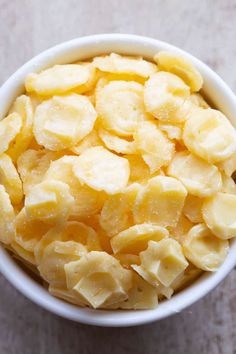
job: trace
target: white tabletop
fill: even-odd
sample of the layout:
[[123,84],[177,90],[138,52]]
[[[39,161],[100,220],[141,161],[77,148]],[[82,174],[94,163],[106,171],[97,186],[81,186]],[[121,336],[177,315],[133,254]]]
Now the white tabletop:
[[[0,0],[0,84],[23,63],[39,52],[55,44],[75,37],[89,34],[115,32],[140,34],[157,38],[169,42],[185,49],[207,63],[222,76],[235,92],[236,89],[236,0],[230,0],[46,0]],[[74,323],[60,318],[45,311],[22,296],[0,275],[0,354],[69,354],[106,353],[119,354],[125,353],[146,354],[179,354],[206,354],[236,354],[236,273],[235,269],[213,292],[184,312],[165,320],[144,326],[119,329],[91,327]]]

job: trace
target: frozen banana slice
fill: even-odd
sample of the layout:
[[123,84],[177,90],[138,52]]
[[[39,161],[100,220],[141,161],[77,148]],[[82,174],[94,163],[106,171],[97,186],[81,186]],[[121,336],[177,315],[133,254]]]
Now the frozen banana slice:
[[200,73],[188,59],[181,55],[171,52],[165,51],[161,51],[155,55],[154,59],[157,63],[159,69],[164,71],[171,72],[179,77],[192,89],[190,90],[194,92],[198,91],[202,88],[203,84],[203,79]]
[[72,147],[76,144],[92,131],[97,115],[97,114],[92,104],[86,96],[75,94],[74,93],[63,96],[54,96],[50,99],[45,101],[39,105],[37,107],[35,112],[33,132],[38,144],[43,146],[49,150],[58,151]]
[[114,254],[119,252],[124,253],[137,254],[145,249],[148,245],[148,241],[152,240],[155,241],[159,241],[164,238],[168,238],[169,232],[165,228],[155,225],[145,223],[147,224],[141,224],[135,225],[121,232],[115,236],[111,240],[111,244]]
[[236,152],[236,131],[227,118],[219,111],[212,109],[202,109],[193,110],[185,125],[183,135],[183,139],[185,144],[190,151],[210,163],[215,163],[226,160]]
[[229,239],[236,236],[236,195],[227,193],[218,193],[210,198],[206,200],[203,204],[202,213],[203,211],[203,217],[207,225],[215,235],[221,239]]
[[154,64],[139,57],[135,58],[135,57],[122,56],[115,53],[111,53],[110,55],[96,57],[92,60],[95,67],[104,72],[120,74],[137,75],[146,78],[152,74],[157,71],[157,66]]
[[88,65],[70,64],[64,65],[56,65],[39,73],[33,73],[29,74],[26,78],[25,84],[27,92],[35,92],[40,95],[51,95],[62,94],[73,89],[76,90],[84,87],[86,92],[86,85],[95,75],[95,71],[93,67]]
[[137,82],[131,81],[111,81],[98,90],[96,94],[96,109],[100,120],[104,128],[120,136],[131,136],[136,131],[138,123],[146,118],[146,114],[143,99],[143,86]]
[[203,224],[198,224],[193,227],[188,233],[185,237],[183,244],[182,243],[184,253],[186,258],[190,261],[197,267],[205,271],[216,271],[224,261],[228,253],[229,245],[227,240],[222,240],[218,238]]
[[12,205],[8,194],[5,189],[1,184],[0,187],[0,211],[1,209],[0,216],[0,241],[6,244],[10,244],[13,240],[15,235],[15,220],[14,222],[15,216],[14,209]]
[[0,182],[5,188],[10,197],[12,204],[18,204],[22,201],[23,197],[23,193],[22,182],[20,178],[17,170],[11,159],[7,154],[4,153],[0,155]]
[[130,141],[123,138],[116,136],[118,135],[113,134],[108,131],[104,129],[100,128],[98,132],[99,136],[107,148],[119,154],[135,154],[137,151],[136,146],[134,141]]
[[168,174],[180,180],[184,185],[190,194],[192,194],[198,197],[204,197],[209,196],[215,193],[221,189],[222,185],[222,181],[220,172],[216,166],[212,165],[192,154],[186,151],[176,153],[168,168]]
[[169,287],[174,280],[187,268],[188,264],[187,260],[185,258],[181,247],[177,241],[173,239],[168,238],[162,240],[158,242],[153,241],[149,241],[148,248],[144,251],[140,253],[141,265],[140,267],[158,282],[165,286],[165,287]]
[[146,186],[141,189],[138,194],[136,200],[133,211],[134,217],[136,223],[153,223],[163,227],[170,226],[174,227],[177,223],[181,214],[187,192],[184,186],[177,179],[170,177],[161,176],[157,176],[150,179]]
[[202,223],[203,221],[202,211],[203,199],[190,194],[186,197],[185,202],[185,204],[183,210],[183,214],[193,223]]
[[143,159],[150,169],[150,173],[153,173],[162,167],[168,165],[172,158],[174,154],[175,148],[174,144],[166,137],[164,133],[160,130],[156,124],[150,121],[146,121],[139,124],[137,130],[134,135],[134,140],[138,150],[142,155]]
[[117,259],[105,252],[99,252],[93,251],[83,256],[80,260],[66,264],[65,269],[68,289],[72,289],[81,296],[94,308],[105,307],[122,301],[128,298],[128,291],[132,285],[132,272],[123,268]]
[[89,149],[88,149],[79,156],[73,168],[74,175],[77,177],[81,184],[85,183],[90,187],[98,191],[104,191],[109,194],[114,194],[120,192],[124,188],[125,188],[128,182],[130,173],[129,164],[127,160],[112,153],[106,149],[102,147],[94,147]]
[[162,121],[176,122],[177,123],[185,120],[185,118],[181,112],[181,107],[184,103],[185,100],[189,97],[190,93],[189,87],[184,83],[184,81],[174,74],[162,71],[159,71],[151,76],[145,83],[144,95],[144,99],[145,105],[147,112],[151,114],[156,118]]
[[20,131],[22,127],[22,120],[21,116],[17,113],[16,114],[15,112],[10,114],[6,117],[4,119],[0,120],[0,154],[6,151],[14,140]]
[[34,186],[30,192],[27,195],[25,199],[25,207],[27,215],[32,218],[46,221],[51,222],[58,222],[65,221],[68,216],[71,212],[74,203],[74,199],[72,196],[68,185],[62,182],[54,180],[45,180],[39,184]]

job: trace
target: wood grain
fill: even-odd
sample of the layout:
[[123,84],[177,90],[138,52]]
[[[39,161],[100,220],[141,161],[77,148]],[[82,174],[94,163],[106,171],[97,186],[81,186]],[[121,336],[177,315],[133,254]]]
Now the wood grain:
[[[236,1],[232,0],[180,0],[53,0],[0,0],[0,83],[26,61],[39,52],[59,42],[87,34],[111,32],[141,34],[170,42],[187,50],[207,63],[222,76],[225,81],[236,91],[236,72],[235,68],[236,48],[235,44],[236,32],[235,20],[236,14]],[[0,275],[0,354],[41,354],[54,353],[59,354],[86,353],[120,354],[124,353],[149,354],[156,353],[179,354],[231,354],[236,353],[236,338],[235,334],[236,310],[236,271],[234,270],[220,286],[202,300],[185,311],[173,317],[145,326],[120,329],[88,327],[62,319],[43,310],[23,297]]]

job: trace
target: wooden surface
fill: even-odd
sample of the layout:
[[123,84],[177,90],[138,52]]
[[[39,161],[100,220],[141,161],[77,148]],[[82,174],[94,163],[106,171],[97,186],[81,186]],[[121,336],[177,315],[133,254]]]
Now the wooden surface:
[[[23,63],[39,52],[57,43],[87,34],[115,32],[132,33],[150,36],[172,43],[187,50],[207,63],[220,74],[236,93],[236,72],[235,68],[236,52],[236,27],[235,23],[236,13],[236,1],[230,0],[78,0],[0,0],[0,84]],[[149,325],[120,329],[88,327],[62,319],[43,310],[23,297],[0,275],[0,354],[44,354],[48,353],[63,354],[111,353],[116,354],[130,353],[141,354],[163,353],[168,354],[198,354],[227,354],[236,353],[236,271],[234,270],[221,285],[210,294],[187,310],[173,317]]]

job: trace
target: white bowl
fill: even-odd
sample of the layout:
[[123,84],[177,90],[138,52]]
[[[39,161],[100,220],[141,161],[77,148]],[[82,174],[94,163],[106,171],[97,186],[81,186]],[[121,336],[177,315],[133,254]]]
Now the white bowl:
[[[10,77],[0,89],[0,118],[6,114],[12,102],[24,89],[23,82],[28,73],[38,71],[57,63],[68,63],[105,53],[116,52],[123,54],[138,55],[151,59],[158,50],[170,50],[190,58],[201,73],[204,79],[204,92],[213,104],[228,116],[232,123],[236,126],[236,98],[230,89],[217,74],[199,60],[187,53],[173,46],[161,41],[149,38],[132,35],[110,34],[104,34],[78,38],[58,45],[40,54],[25,64]],[[156,309],[148,310],[112,311],[96,310],[85,308],[80,308],[51,296],[48,291],[31,278],[0,245],[0,271],[19,291],[34,302],[46,309],[60,316],[79,322],[94,325],[112,327],[138,325],[162,319],[179,312],[204,296],[223,280],[236,263],[236,240],[231,242],[230,251],[225,261],[218,271],[214,273],[206,273],[195,282],[179,293],[173,296],[170,300],[161,302]]]

